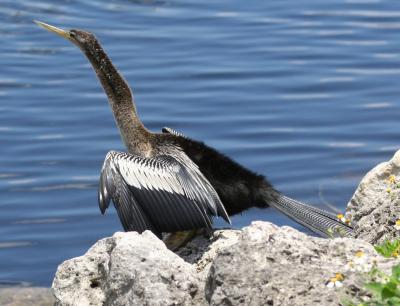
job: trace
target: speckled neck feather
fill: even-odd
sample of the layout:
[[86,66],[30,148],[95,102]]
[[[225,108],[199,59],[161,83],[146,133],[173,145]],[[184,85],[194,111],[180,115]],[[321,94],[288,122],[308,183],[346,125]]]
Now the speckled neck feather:
[[144,126],[138,117],[132,94],[129,86],[125,80],[115,67],[97,40],[94,38],[89,41],[81,48],[91,63],[106,93],[122,138],[129,152],[140,155],[149,155],[151,150],[149,139],[150,132]]

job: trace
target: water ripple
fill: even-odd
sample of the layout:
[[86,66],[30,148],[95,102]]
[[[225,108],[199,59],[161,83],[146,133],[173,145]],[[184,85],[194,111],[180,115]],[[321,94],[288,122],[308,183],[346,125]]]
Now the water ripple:
[[394,103],[382,102],[380,103],[368,103],[361,105],[365,108],[372,109],[377,109],[388,108],[394,105],[392,104]]
[[400,74],[400,68],[379,68],[375,69],[361,68],[340,68],[335,71],[345,74],[362,75],[372,75],[376,76],[383,75],[395,75]]
[[32,242],[26,241],[9,241],[7,242],[0,242],[0,249],[4,249],[15,248],[23,247],[32,246]]
[[[98,187],[94,184],[88,184],[84,183],[76,184],[78,183],[74,184],[64,184],[58,185],[44,186],[27,188],[19,189],[13,189],[12,191],[16,192],[20,192],[22,191],[26,192],[30,191],[37,192],[46,192],[58,190],[79,190],[92,189]],[[22,182],[25,183],[29,181],[27,180]]]
[[36,219],[18,220],[12,223],[16,224],[45,224],[62,223],[66,221],[67,220],[60,218],[49,218],[47,219]]

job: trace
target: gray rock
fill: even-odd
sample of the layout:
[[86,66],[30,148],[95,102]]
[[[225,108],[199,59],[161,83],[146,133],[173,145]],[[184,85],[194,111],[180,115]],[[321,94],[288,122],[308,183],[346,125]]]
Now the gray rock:
[[394,228],[396,220],[400,219],[400,151],[398,151],[390,161],[381,163],[367,173],[360,183],[348,206],[346,215],[351,220],[355,228],[356,237],[374,244],[382,242],[387,239],[398,238],[400,232]]
[[[199,236],[179,253],[182,257],[168,250],[162,242],[148,231],[140,235],[136,233],[116,233],[113,237],[100,240],[83,256],[69,260],[60,265],[53,283],[53,288],[58,305],[218,305],[338,305],[345,292],[362,292],[362,279],[359,272],[351,271],[346,267],[347,263],[354,260],[356,251],[362,251],[370,263],[375,260],[381,269],[388,270],[393,263],[377,255],[373,247],[365,241],[347,238],[335,239],[323,239],[309,236],[289,227],[278,227],[268,222],[256,222],[240,231],[228,230],[215,232],[215,238],[211,240]],[[343,289],[328,289],[326,284],[336,273],[342,273],[345,277]]]
[[[216,257],[206,280],[206,299],[212,305],[338,305],[347,293],[352,295],[356,292],[362,291],[362,277],[360,273],[352,270],[348,264],[356,259],[356,252],[363,251],[367,263],[375,261],[381,269],[387,271],[393,263],[377,255],[373,247],[368,243],[361,240],[348,238],[326,239],[308,236],[290,227],[278,227],[270,223],[260,222],[254,222],[250,227],[244,228],[239,237],[237,243],[229,248],[222,249]],[[327,282],[337,273],[342,273],[345,278],[341,289],[327,287]]]
[[228,248],[237,243],[240,235],[241,231],[237,230],[216,230],[213,234],[213,238],[209,239],[201,236],[197,236],[192,240],[183,248],[176,253],[181,257],[187,262],[193,264],[196,271],[201,279],[205,279],[214,260],[218,253],[224,248]]
[[166,248],[163,242],[148,231],[140,235],[135,232],[124,233],[118,232],[113,237],[100,240],[83,256],[66,261],[58,267],[53,284],[53,291],[59,305],[177,305],[204,304],[204,298],[196,293],[201,289],[199,280],[193,266]]
[[49,306],[54,305],[55,300],[49,288],[35,287],[11,287],[9,288],[0,288],[0,305],[5,306]]

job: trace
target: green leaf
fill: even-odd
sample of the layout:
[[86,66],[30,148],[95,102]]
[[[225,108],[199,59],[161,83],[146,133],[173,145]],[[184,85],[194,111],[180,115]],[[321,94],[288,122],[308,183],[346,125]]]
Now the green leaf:
[[392,269],[392,276],[395,280],[400,281],[400,264],[393,266]]
[[388,299],[394,297],[395,297],[395,291],[391,288],[390,288],[387,286],[386,286],[382,289],[381,296],[383,300]]
[[397,284],[397,282],[391,278],[389,282],[386,283],[384,287],[385,287],[393,291],[396,290]]
[[[368,273],[368,280],[378,279],[382,279],[379,281],[364,283],[365,288],[372,296],[369,300],[365,301],[358,299],[351,303],[354,305],[358,301],[357,305],[372,306],[400,306],[400,264],[392,266],[392,270],[390,275],[388,275],[381,270],[376,266]],[[396,240],[394,241],[387,241],[375,248],[382,254],[387,253],[393,254],[393,252],[400,253],[400,240]]]
[[400,250],[400,240],[398,239],[392,241],[388,240],[384,241],[383,243],[375,246],[375,250],[380,254],[385,257],[397,257],[398,254]]
[[384,287],[384,284],[376,282],[372,282],[374,283],[369,283],[365,284],[365,288],[367,289],[377,297],[380,298],[382,297],[382,291]]
[[387,300],[387,305],[394,306],[400,305],[400,297],[393,297]]

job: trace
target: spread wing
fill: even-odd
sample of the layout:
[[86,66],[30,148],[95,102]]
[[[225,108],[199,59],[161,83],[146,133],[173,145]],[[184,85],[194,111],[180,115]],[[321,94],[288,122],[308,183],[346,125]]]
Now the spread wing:
[[[218,194],[208,181],[202,174],[196,165],[185,155],[185,158],[187,158],[187,164],[193,164],[196,168],[195,170],[203,179],[204,182],[205,180],[210,187],[208,192],[213,195],[217,204],[217,211],[218,215],[223,216],[227,215],[226,216],[226,218],[224,217],[225,220],[230,223],[229,217],[228,216],[223,205],[220,200]],[[174,136],[182,137],[188,140],[190,140],[190,138],[179,132],[171,128],[167,127],[163,127],[162,129],[162,133],[176,135]]]
[[162,155],[152,158],[147,158],[119,152],[112,151],[107,154],[101,173],[99,189],[99,206],[102,213],[107,209],[112,199],[124,229],[128,231],[136,231],[141,232],[148,229],[159,235],[163,232],[171,232],[212,226],[211,215],[220,215],[229,223],[229,218],[215,190],[193,162],[180,149],[175,149],[167,155]]

